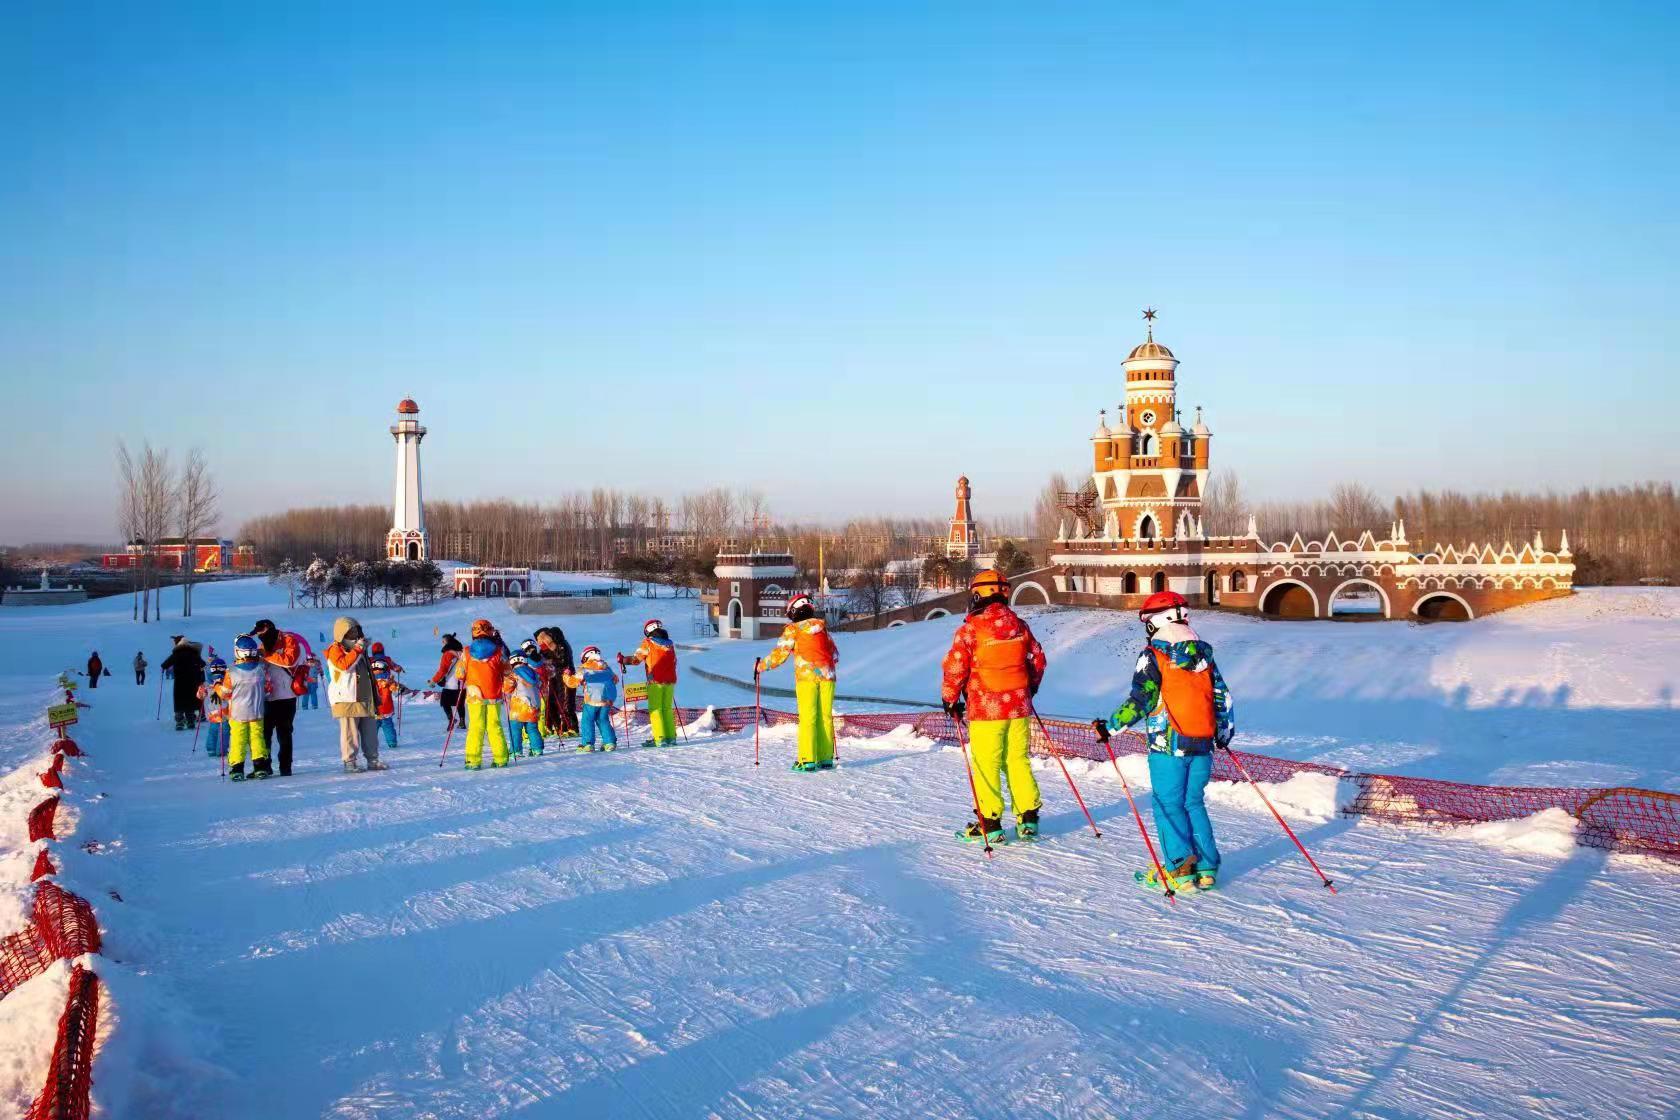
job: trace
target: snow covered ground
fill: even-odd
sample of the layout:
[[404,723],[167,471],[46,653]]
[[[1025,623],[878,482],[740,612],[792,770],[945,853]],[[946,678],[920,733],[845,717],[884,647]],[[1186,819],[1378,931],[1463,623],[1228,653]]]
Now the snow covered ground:
[[[968,803],[958,755],[905,732],[841,742],[837,773],[791,775],[791,730],[766,731],[763,767],[752,767],[752,734],[710,735],[672,751],[550,756],[490,774],[437,766],[442,720],[435,706],[411,706],[391,773],[342,775],[327,712],[301,712],[296,777],[235,787],[154,717],[156,691],[123,674],[141,635],[154,666],[178,629],[222,647],[259,616],[317,637],[335,612],[289,612],[256,580],[200,589],[197,618],[140,628],[121,601],[0,613],[0,763],[8,770],[40,748],[39,707],[51,676],[98,648],[116,674],[93,693],[78,736],[93,754],[69,785],[109,793],[77,826],[106,847],[73,856],[65,875],[101,912],[123,1042],[102,1050],[95,1089],[106,1116],[399,1117],[1668,1116],[1680,1089],[1680,871],[1566,844],[1568,822],[1534,820],[1482,833],[1411,830],[1333,815],[1335,786],[1291,789],[1284,808],[1342,892],[1328,896],[1250,793],[1227,786],[1212,798],[1226,860],[1222,891],[1171,907],[1131,885],[1142,846],[1113,772],[1081,763],[1074,770],[1104,836],[1092,838],[1054,765],[1039,772],[1046,795],[1046,840],[986,859],[950,838]],[[1251,748],[1449,777],[1597,781],[1609,775],[1674,789],[1676,715],[1664,676],[1680,672],[1680,598],[1652,593],[1593,593],[1463,627],[1202,620],[1237,693]],[[1109,707],[1129,666],[1136,628],[1121,615],[1048,611],[1034,617],[1054,661],[1043,707],[1079,717]],[[842,638],[844,691],[927,699],[951,623]],[[434,627],[461,631],[480,605],[355,612],[417,679],[435,665]],[[689,602],[626,600],[613,615],[558,619],[577,643],[629,650],[646,615],[660,613],[684,643]],[[52,973],[26,1001],[0,1010],[7,1043],[52,1005]],[[739,675],[760,649],[736,642],[686,659]],[[682,703],[740,703],[739,690],[687,675]],[[544,621],[494,606],[484,611],[516,634]]]

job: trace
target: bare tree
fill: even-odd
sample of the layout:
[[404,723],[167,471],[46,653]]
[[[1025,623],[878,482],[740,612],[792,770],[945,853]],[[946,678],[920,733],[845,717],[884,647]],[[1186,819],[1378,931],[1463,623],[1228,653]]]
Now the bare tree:
[[1343,536],[1356,536],[1367,529],[1380,529],[1385,516],[1384,506],[1375,493],[1363,484],[1349,481],[1337,484],[1331,491],[1327,513],[1330,526]]
[[[131,454],[125,443],[119,440],[117,454],[119,471],[123,479],[125,505],[132,494],[132,519],[135,530],[133,541],[140,548],[141,588],[140,622],[151,621],[159,543],[167,533],[175,513],[177,489],[167,451],[158,451],[145,442],[138,457]],[[161,617],[161,589],[156,591],[157,617]]]
[[190,617],[192,610],[192,592],[197,556],[196,541],[210,531],[219,520],[219,493],[202,451],[196,448],[189,453],[180,473],[175,502],[180,536],[184,539],[182,617]]
[[887,610],[892,593],[887,577],[888,563],[884,554],[873,558],[856,569],[848,589],[848,599],[855,608],[874,617],[872,627],[879,627],[879,616]]
[[1202,517],[1205,530],[1210,536],[1235,536],[1245,533],[1251,509],[1237,474],[1227,469],[1213,471],[1207,489],[1202,498]]

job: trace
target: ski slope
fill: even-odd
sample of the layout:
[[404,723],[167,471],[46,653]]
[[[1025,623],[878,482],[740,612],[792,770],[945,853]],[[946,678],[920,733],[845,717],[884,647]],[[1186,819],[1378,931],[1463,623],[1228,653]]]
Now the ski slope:
[[[1046,839],[986,858],[949,837],[968,812],[959,756],[908,733],[841,741],[836,773],[790,774],[791,729],[765,731],[757,770],[751,734],[700,736],[677,750],[551,755],[484,774],[437,766],[442,714],[412,705],[388,774],[339,773],[335,727],[325,711],[300,712],[297,776],[236,787],[217,779],[216,764],[154,718],[156,692],[121,674],[142,632],[154,666],[178,629],[221,647],[263,615],[315,638],[334,612],[288,611],[262,582],[202,587],[195,619],[143,628],[128,621],[126,601],[0,613],[0,754],[16,766],[40,747],[38,708],[52,674],[98,648],[115,673],[94,693],[77,736],[92,754],[66,797],[101,853],[66,852],[65,877],[100,909],[118,1024],[99,1052],[94,1093],[110,1117],[1258,1117],[1659,1116],[1671,1114],[1680,1080],[1679,882],[1677,868],[1572,846],[1553,822],[1511,822],[1494,832],[1410,830],[1334,815],[1335,789],[1294,790],[1284,809],[1342,892],[1330,897],[1248,793],[1227,787],[1211,797],[1225,859],[1221,891],[1171,906],[1131,885],[1142,847],[1114,773],[1080,763],[1074,772],[1104,836],[1092,838],[1057,769],[1042,769]],[[1634,720],[1671,745],[1677,717],[1653,690],[1606,702],[1623,658],[1549,656],[1616,632],[1631,657],[1677,641],[1680,619],[1596,592],[1469,628],[1205,621],[1253,733],[1299,751],[1402,751],[1400,711],[1427,706],[1419,679],[1467,692],[1411,734],[1410,772],[1609,765],[1549,730],[1553,718],[1606,721],[1611,742]],[[1046,611],[1034,618],[1053,659],[1044,708],[1078,715],[1107,703],[1134,638],[1120,615]],[[948,623],[841,638],[843,691],[928,696]],[[434,625],[459,631],[481,609],[515,635],[545,621],[478,604],[354,613],[417,678],[435,665]],[[1,1112],[23,1093],[51,973],[0,1003]],[[629,650],[648,614],[662,613],[682,642],[688,603],[628,601],[609,616],[558,619],[575,643]],[[1524,707],[1501,698],[1502,671],[1516,690],[1569,688],[1566,702],[1531,709],[1539,735],[1522,735]],[[682,703],[740,703],[739,690],[684,676]],[[1301,710],[1338,694],[1369,718],[1351,728]],[[686,659],[737,671],[758,651],[735,642]],[[1377,663],[1376,646],[1409,683],[1354,687]],[[1674,761],[1642,746],[1626,767],[1653,775]],[[1309,662],[1320,671],[1292,688],[1280,683]],[[1453,740],[1454,710],[1474,742]],[[0,860],[10,890],[19,859]]]

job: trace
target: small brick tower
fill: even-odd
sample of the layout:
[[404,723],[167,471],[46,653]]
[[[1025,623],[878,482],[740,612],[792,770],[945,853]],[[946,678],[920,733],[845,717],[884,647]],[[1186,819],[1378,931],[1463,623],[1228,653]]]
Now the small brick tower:
[[976,525],[972,511],[970,482],[965,475],[957,480],[955,491],[956,502],[954,515],[950,521],[946,549],[948,558],[972,560],[979,554],[980,548]]

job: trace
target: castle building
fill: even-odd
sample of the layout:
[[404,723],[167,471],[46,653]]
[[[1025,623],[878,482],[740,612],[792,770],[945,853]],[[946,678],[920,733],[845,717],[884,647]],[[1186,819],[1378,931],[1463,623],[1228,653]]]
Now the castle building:
[[1179,363],[1171,350],[1153,339],[1153,308],[1146,310],[1147,336],[1124,360],[1125,393],[1112,426],[1103,410],[1092,438],[1092,475],[1083,490],[1063,497],[1073,527],[1064,522],[1051,550],[1055,602],[1136,609],[1153,592],[1172,589],[1200,606],[1218,605],[1280,618],[1374,617],[1461,621],[1530,601],[1571,594],[1574,568],[1565,533],[1556,549],[1548,549],[1540,535],[1516,549],[1510,544],[1439,545],[1416,553],[1400,521],[1380,540],[1367,530],[1345,541],[1333,532],[1323,541],[1304,541],[1297,532],[1288,542],[1262,542],[1252,518],[1241,535],[1209,536],[1203,523],[1202,500],[1210,469],[1212,436],[1198,406],[1191,428],[1182,427],[1177,397]]
[[973,560],[981,550],[971,504],[971,489],[968,477],[962,476],[957,481],[955,489],[956,507],[951,520],[945,548],[947,557],[953,559]]
[[393,524],[387,535],[387,555],[389,559],[426,560],[429,556],[429,539],[425,528],[420,469],[420,444],[428,430],[418,422],[419,407],[412,398],[404,398],[397,406],[398,421],[389,430],[396,444],[397,455],[394,499]]

